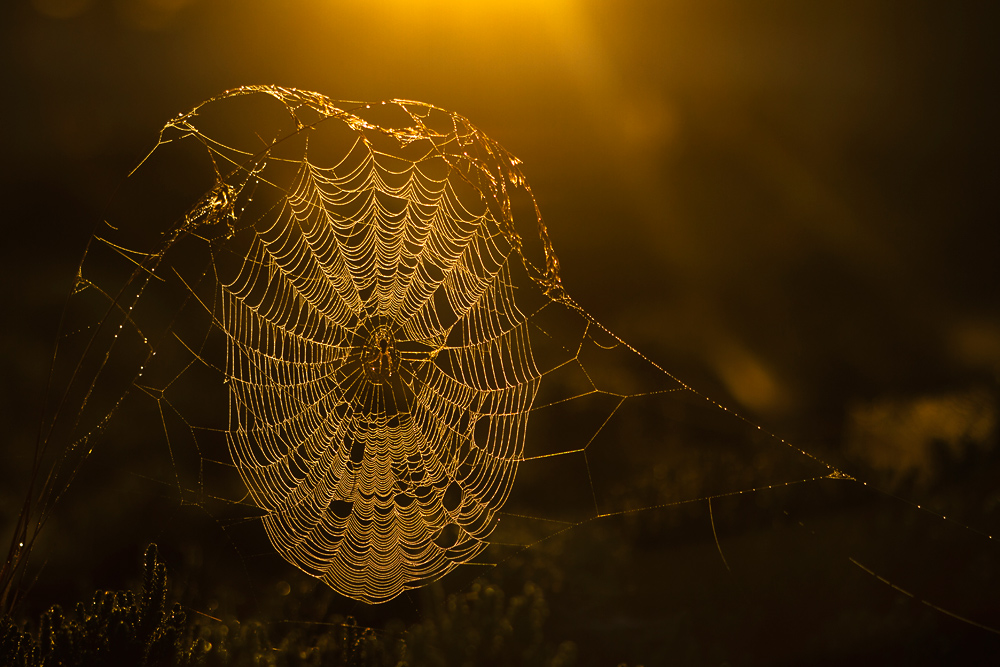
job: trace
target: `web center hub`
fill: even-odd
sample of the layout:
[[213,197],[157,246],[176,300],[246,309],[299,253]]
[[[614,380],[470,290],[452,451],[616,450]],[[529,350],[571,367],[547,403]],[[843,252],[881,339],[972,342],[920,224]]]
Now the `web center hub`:
[[396,342],[390,327],[381,324],[373,330],[364,345],[361,352],[361,364],[366,378],[374,384],[383,384],[390,381],[393,375],[397,373],[400,359],[400,354],[396,346]]

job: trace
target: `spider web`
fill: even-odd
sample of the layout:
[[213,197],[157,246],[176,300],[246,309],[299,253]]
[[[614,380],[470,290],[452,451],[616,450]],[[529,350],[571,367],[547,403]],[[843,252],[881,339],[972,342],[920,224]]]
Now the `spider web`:
[[[42,517],[61,498],[96,443],[110,428],[152,444],[113,455],[131,457],[135,473],[220,521],[229,534],[246,525],[262,526],[270,546],[286,561],[345,596],[368,603],[385,602],[464,566],[493,566],[534,545],[596,520],[707,502],[710,519],[713,500],[823,480],[854,480],[836,466],[763,430],[683,383],[599,324],[563,289],[557,256],[519,161],[461,116],[424,103],[396,100],[375,104],[340,102],[296,89],[256,86],[228,91],[169,121],[153,151],[131,175],[88,247],[67,307],[51,384],[66,389],[50,407],[35,465],[58,443],[67,441],[40,496]],[[154,455],[161,439],[169,465]]]

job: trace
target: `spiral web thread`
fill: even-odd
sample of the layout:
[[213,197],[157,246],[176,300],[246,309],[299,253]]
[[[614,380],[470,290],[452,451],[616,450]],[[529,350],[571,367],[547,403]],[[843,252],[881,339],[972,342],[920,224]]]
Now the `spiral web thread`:
[[[60,355],[75,360],[42,443],[65,437],[72,443],[50,480],[49,507],[82,460],[130,394],[151,399],[169,451],[172,482],[182,500],[207,509],[221,503],[258,516],[271,544],[284,559],[348,597],[375,604],[437,579],[463,564],[497,564],[514,552],[595,519],[708,501],[749,492],[824,479],[853,480],[834,466],[750,423],[682,383],[596,322],[562,289],[558,260],[518,160],[457,114],[418,102],[346,103],[294,89],[254,85],[222,93],[166,124],[156,147],[133,173],[144,215],[113,214],[87,250],[70,304],[93,323],[64,334]],[[161,220],[152,219],[144,200],[163,191],[163,174],[177,176],[179,165],[190,171],[191,189],[167,199]]]
[[439,148],[410,165],[383,164],[381,155],[362,141],[339,164],[324,168],[302,162],[283,207],[264,221],[236,278],[224,288],[223,327],[229,336],[227,371],[231,388],[230,448],[257,505],[266,511],[263,525],[281,555],[350,597],[370,601],[390,599],[406,588],[438,577],[480,553],[493,526],[493,515],[506,499],[522,452],[527,415],[540,377],[528,346],[524,315],[516,308],[505,265],[513,245],[487,210],[469,211],[446,178],[436,178],[427,171],[451,171]]

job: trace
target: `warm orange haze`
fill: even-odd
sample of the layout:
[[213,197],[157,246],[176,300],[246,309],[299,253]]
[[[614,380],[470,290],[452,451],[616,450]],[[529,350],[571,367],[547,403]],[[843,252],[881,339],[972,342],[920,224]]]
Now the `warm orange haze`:
[[[261,621],[274,636],[349,615],[387,637],[408,627],[414,650],[451,641],[427,630],[447,608],[542,609],[531,660],[575,664],[969,663],[998,652],[998,392],[1000,315],[997,311],[997,53],[988,18],[972,8],[925,3],[549,2],[387,2],[382,4],[32,0],[2,8],[5,143],[3,268],[9,303],[3,360],[4,439],[0,499],[4,546],[15,531],[37,442],[61,492],[34,544],[19,619],[30,621],[55,602],[67,609],[101,589],[134,587],[145,546],[155,541],[171,578],[168,598],[195,616]],[[487,625],[454,632],[458,647],[493,632],[489,613],[470,614]],[[362,120],[323,125],[319,108]],[[222,90],[276,85],[207,104]],[[406,110],[389,100],[423,100]]]

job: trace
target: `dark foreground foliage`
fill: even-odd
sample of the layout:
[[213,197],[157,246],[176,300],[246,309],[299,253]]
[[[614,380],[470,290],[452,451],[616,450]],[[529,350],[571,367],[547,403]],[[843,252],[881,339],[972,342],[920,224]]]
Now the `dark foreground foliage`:
[[575,663],[575,649],[571,641],[554,646],[546,641],[542,629],[548,611],[541,589],[528,583],[520,594],[508,598],[497,585],[477,583],[466,593],[445,595],[440,587],[432,589],[424,620],[411,626],[378,630],[359,626],[350,618],[315,626],[296,626],[276,632],[260,622],[220,621],[201,616],[192,619],[178,603],[167,609],[166,567],[158,558],[156,546],[151,544],[145,554],[142,590],[137,594],[131,591],[97,591],[89,603],[78,603],[68,613],[56,604],[42,615],[36,630],[20,628],[9,616],[0,620],[0,665],[22,667],[131,665],[147,667],[201,665],[208,667],[227,665],[281,666],[290,665],[387,666],[420,665],[530,665],[558,667]]

